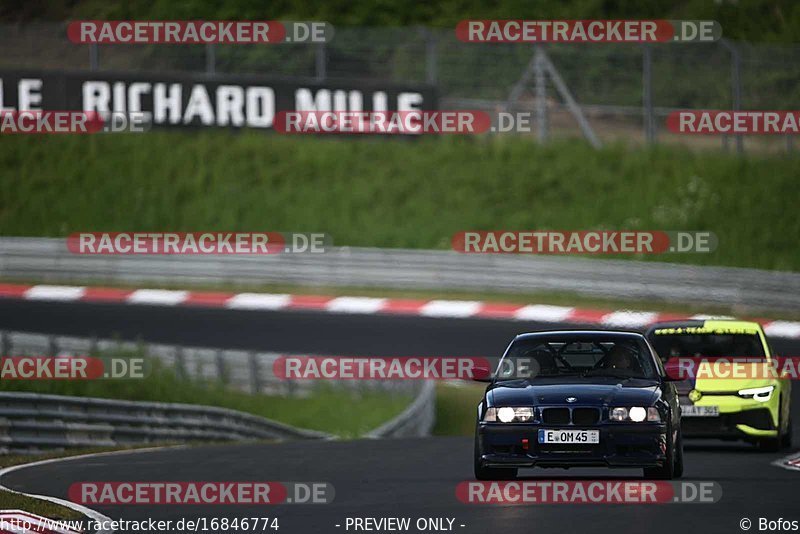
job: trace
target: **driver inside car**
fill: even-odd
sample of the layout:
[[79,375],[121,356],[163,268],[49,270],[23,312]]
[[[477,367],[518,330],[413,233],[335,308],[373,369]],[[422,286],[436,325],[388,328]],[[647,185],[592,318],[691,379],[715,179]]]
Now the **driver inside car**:
[[637,360],[631,352],[631,349],[621,345],[614,345],[614,346],[601,361],[599,367],[603,369],[612,369],[639,372],[640,370]]

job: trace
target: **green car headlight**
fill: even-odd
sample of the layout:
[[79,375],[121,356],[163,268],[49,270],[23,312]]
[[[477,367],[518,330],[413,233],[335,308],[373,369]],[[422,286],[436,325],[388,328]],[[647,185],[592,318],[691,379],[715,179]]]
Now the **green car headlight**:
[[769,386],[743,389],[738,391],[738,395],[743,398],[753,399],[760,402],[765,402],[769,401],[776,386]]

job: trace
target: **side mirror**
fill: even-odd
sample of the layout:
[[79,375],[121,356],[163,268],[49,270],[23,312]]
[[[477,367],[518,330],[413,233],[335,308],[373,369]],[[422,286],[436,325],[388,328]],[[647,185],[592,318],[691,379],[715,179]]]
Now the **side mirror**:
[[473,369],[472,380],[478,382],[488,383],[492,382],[492,373],[491,369],[487,366],[482,365],[478,364]]
[[665,375],[664,380],[668,382],[678,382],[690,379],[692,378],[691,373],[687,373],[685,368],[681,364],[681,358],[669,358],[664,363]]

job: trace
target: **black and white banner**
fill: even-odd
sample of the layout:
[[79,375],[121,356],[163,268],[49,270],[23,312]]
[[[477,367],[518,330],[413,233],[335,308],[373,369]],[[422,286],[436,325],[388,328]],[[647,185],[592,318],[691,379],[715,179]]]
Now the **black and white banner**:
[[402,111],[431,110],[437,108],[435,89],[430,86],[376,84],[344,81],[309,82],[261,77],[233,76],[210,77],[196,74],[120,73],[108,72],[0,71],[0,111],[28,110],[144,113],[155,127],[210,127],[271,129],[277,113],[283,111]]

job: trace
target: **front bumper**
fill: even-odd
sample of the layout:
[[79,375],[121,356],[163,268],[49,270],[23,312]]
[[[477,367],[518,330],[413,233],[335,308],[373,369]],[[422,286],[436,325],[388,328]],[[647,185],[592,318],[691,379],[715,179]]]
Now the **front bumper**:
[[[719,406],[719,416],[713,417],[682,417],[681,427],[683,436],[690,438],[736,439],[753,440],[765,437],[776,437],[778,433],[779,422],[778,418],[779,410],[779,404],[778,395],[773,394],[772,398],[766,402],[760,402],[750,399],[743,399],[734,395],[728,395],[706,394],[695,404],[699,406]],[[683,396],[680,400],[681,406],[692,403]]]
[[[538,423],[510,424],[480,422],[477,428],[477,452],[484,467],[570,467],[597,466],[619,468],[658,467],[666,461],[667,427],[666,423],[601,423],[590,426],[561,426]],[[538,429],[600,430],[599,444],[538,444]],[[528,440],[526,449],[523,440]]]

